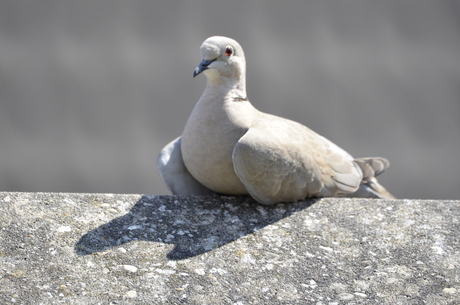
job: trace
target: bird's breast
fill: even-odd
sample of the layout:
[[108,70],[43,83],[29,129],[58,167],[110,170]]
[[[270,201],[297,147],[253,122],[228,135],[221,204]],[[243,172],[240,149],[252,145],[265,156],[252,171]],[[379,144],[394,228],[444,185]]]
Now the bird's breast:
[[185,165],[194,178],[207,187],[212,190],[219,193],[235,195],[247,194],[245,187],[237,176],[233,168],[232,155],[235,145],[248,129],[248,124],[242,121],[235,120],[235,111],[238,112],[238,108],[229,111],[222,105],[219,109],[215,109],[217,105],[213,105],[204,107],[198,103],[187,122],[182,136],[181,147],[182,154]]

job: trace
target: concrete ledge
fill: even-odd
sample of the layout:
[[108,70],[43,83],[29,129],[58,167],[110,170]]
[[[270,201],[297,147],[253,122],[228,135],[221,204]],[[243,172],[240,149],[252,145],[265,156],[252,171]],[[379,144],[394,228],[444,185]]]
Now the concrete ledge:
[[0,304],[7,304],[215,304],[460,304],[460,201],[333,199],[314,200],[270,207],[246,203],[243,198],[225,197],[188,197],[94,194],[7,193],[0,193]]

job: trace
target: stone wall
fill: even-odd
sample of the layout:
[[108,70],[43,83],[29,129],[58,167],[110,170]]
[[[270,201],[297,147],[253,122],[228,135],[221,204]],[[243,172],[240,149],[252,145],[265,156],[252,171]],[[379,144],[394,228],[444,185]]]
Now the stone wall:
[[187,197],[98,194],[32,193],[6,193],[0,193],[0,304],[35,304],[274,304],[460,304],[460,201],[340,199],[319,199],[269,207],[247,202],[244,198],[224,197]]

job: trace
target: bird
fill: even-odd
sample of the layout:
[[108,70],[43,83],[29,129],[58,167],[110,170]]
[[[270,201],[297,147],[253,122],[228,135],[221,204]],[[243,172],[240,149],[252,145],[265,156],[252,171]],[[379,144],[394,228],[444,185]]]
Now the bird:
[[248,195],[261,204],[268,205],[293,202],[314,197],[336,197],[395,198],[375,178],[389,167],[389,161],[383,157],[355,158],[334,143],[300,123],[260,111],[253,106],[248,99],[246,91],[246,63],[243,49],[236,40],[221,36],[212,36],[205,40],[200,47],[201,61],[193,73],[193,77],[204,74],[207,80],[205,89],[188,118],[182,135],[165,146],[158,155],[157,166],[161,177],[170,191],[175,195],[196,196],[223,195]]

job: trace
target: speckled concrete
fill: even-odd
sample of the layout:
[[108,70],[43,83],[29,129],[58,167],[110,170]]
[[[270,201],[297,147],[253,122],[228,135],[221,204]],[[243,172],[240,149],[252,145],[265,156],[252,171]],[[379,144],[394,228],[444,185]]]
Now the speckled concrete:
[[214,198],[95,194],[0,193],[0,304],[7,304],[247,304],[460,304],[460,201],[333,199],[315,200],[269,207],[245,202],[243,198],[223,197]]

